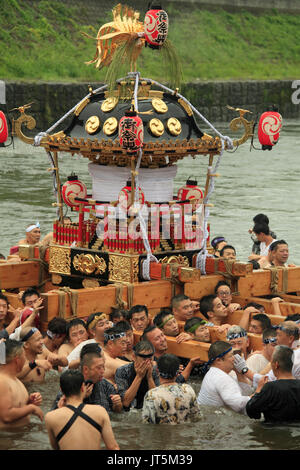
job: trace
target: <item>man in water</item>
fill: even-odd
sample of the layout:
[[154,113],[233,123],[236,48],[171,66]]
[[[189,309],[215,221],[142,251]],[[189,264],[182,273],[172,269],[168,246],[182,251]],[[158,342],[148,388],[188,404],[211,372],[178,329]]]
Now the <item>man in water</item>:
[[80,354],[82,349],[86,344],[95,343],[99,344],[103,349],[104,345],[104,334],[106,330],[112,327],[112,322],[108,318],[106,314],[102,312],[98,312],[90,315],[87,320],[86,324],[89,334],[92,338],[81,342],[75,347],[67,357],[69,365],[67,366],[70,368],[78,368],[80,364]]
[[126,352],[127,348],[126,333],[118,328],[118,325],[105,331],[104,336],[104,346],[103,350],[105,361],[105,378],[111,382],[111,383],[115,384],[115,375],[117,368],[123,365],[128,364],[128,362],[120,359]]
[[250,398],[249,396],[244,396],[243,393],[246,393],[244,386],[246,385],[250,393],[250,388],[247,383],[242,385],[240,376],[238,381],[229,374],[234,370],[234,356],[231,344],[223,341],[215,341],[210,347],[208,353],[208,364],[210,367],[202,382],[200,391],[197,400],[199,405],[220,407],[223,406],[228,407],[236,412],[245,413],[245,407]]
[[59,351],[60,355],[68,356],[73,350],[77,346],[82,342],[88,340],[88,335],[86,323],[80,318],[75,318],[69,322],[67,326],[66,333],[66,337],[67,341],[60,346]]
[[27,327],[22,329],[20,337],[24,345],[25,358],[26,358],[24,365],[18,376],[23,383],[34,382],[43,382],[45,378],[45,373],[55,366],[59,366],[63,367],[67,365],[67,358],[49,351],[43,347],[43,338],[41,333],[36,327]]
[[[154,348],[155,352],[154,358],[157,363],[158,358],[167,353],[168,345],[166,337],[160,329],[154,325],[152,325],[145,329],[143,335],[141,336],[141,340],[145,340],[150,342]],[[200,357],[192,357],[188,362],[184,369],[181,373],[175,380],[179,382],[183,382],[187,381],[194,367],[201,362]]]
[[43,413],[40,407],[42,400],[40,393],[36,392],[29,395],[25,387],[17,377],[23,368],[26,360],[22,342],[8,339],[3,343],[5,350],[5,364],[0,364],[0,427],[16,428],[15,427],[27,425],[29,422],[30,415],[34,414],[43,422]]
[[46,335],[44,339],[44,347],[46,347],[48,351],[54,353],[58,353],[59,348],[64,341],[66,336],[67,323],[65,319],[57,317],[54,317],[48,324]]
[[[102,406],[109,412],[122,412],[123,407],[120,395],[117,392],[114,385],[104,378],[105,368],[105,359],[102,353],[101,347],[96,343],[90,343],[83,346],[80,352],[80,367],[79,369],[82,373],[87,386],[87,393],[84,399],[84,403],[91,404],[97,404]],[[64,398],[60,392],[56,398],[52,409],[56,409],[58,407],[64,406],[65,402]]]
[[176,382],[176,378],[179,373],[180,361],[174,354],[165,354],[158,359],[158,368],[160,376],[160,385],[148,391],[145,396],[142,413],[143,422],[155,424],[178,424],[197,421],[200,417],[199,407],[197,403],[195,392],[191,386],[187,384],[180,384]]
[[293,350],[287,346],[281,345],[276,345],[271,360],[271,365],[273,373],[276,378],[275,381],[268,382],[267,377],[260,380],[260,382],[253,397],[249,400],[246,406],[246,411],[249,417],[255,419],[260,419],[263,413],[266,422],[291,422],[300,420],[300,381],[295,379],[292,372],[293,364]]
[[120,367],[116,370],[115,379],[118,390],[122,398],[122,402],[125,410],[128,412],[131,406],[139,409],[143,407],[143,400],[145,395],[148,390],[153,388],[159,384],[159,377],[156,370],[153,366],[154,348],[148,341],[139,341],[134,347],[134,361]]
[[67,370],[61,374],[60,381],[60,385],[62,392],[65,396],[65,406],[47,413],[45,417],[45,421],[51,446],[55,450],[100,450],[102,439],[107,450],[120,450],[115,438],[107,411],[102,407],[98,405],[90,405],[82,403],[86,393],[86,387],[82,373],[76,370]]

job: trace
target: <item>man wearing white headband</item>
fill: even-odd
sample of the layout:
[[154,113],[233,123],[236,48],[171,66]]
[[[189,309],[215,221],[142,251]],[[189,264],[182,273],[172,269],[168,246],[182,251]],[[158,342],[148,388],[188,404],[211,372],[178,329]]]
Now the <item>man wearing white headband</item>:
[[26,228],[25,233],[25,239],[20,240],[18,244],[20,245],[24,244],[35,245],[39,243],[40,241],[41,233],[39,221],[34,224],[31,224]]

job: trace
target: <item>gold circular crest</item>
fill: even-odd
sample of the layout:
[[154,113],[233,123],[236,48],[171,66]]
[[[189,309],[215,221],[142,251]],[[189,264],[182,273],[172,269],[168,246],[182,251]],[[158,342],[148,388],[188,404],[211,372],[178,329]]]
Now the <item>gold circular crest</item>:
[[86,121],[85,128],[86,132],[90,134],[94,134],[99,129],[100,125],[100,120],[98,116],[92,116]]
[[162,114],[167,112],[168,111],[168,107],[166,103],[162,100],[159,98],[153,98],[152,101],[152,105],[155,111]]
[[110,117],[105,121],[103,126],[103,130],[106,135],[111,135],[115,133],[118,127],[118,122],[116,118],[114,117]]
[[101,108],[101,110],[104,112],[108,112],[114,109],[118,102],[118,98],[116,97],[109,97],[102,103]]
[[149,123],[149,127],[151,132],[154,136],[159,137],[164,133],[164,127],[163,122],[156,118],[152,118]]
[[179,120],[173,117],[168,119],[167,124],[168,131],[173,135],[177,136],[181,133],[182,127],[181,129],[181,124]]

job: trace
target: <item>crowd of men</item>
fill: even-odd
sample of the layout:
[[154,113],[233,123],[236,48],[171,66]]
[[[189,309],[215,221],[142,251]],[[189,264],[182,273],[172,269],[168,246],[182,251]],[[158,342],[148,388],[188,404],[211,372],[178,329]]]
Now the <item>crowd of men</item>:
[[[109,315],[100,310],[84,318],[74,318],[69,321],[58,317],[49,321],[46,332],[42,331],[40,317],[43,302],[38,291],[31,287],[21,294],[22,308],[10,307],[6,293],[0,293],[0,428],[12,428],[27,425],[32,414],[45,423],[52,449],[100,449],[102,441],[107,449],[119,450],[110,421],[111,413],[126,413],[133,408],[140,409],[142,422],[153,424],[176,424],[199,421],[204,406],[225,407],[254,419],[263,419],[273,422],[300,420],[300,379],[299,315],[287,317],[281,314],[280,305],[284,300],[277,296],[272,298],[273,313],[283,317],[275,326],[261,304],[252,302],[244,305],[234,302],[230,283],[224,280],[217,283],[213,292],[195,301],[183,294],[174,295],[169,306],[151,315],[146,305],[134,305],[129,310],[113,308]],[[260,267],[285,265],[287,261],[285,240],[276,241],[276,235],[268,229],[268,221],[261,217],[254,221],[253,232],[256,236],[251,257]],[[58,370],[61,388],[53,399],[53,407],[44,416],[41,408],[42,396],[39,392],[28,394],[27,383],[40,383],[47,380],[47,372],[52,369]],[[208,362],[197,356],[187,359],[179,354],[181,346],[186,341],[200,342],[208,347]],[[222,237],[216,237],[212,242],[216,257],[231,259],[235,256],[235,249]],[[251,345],[251,334],[261,337],[261,347],[254,351]],[[201,377],[201,386],[198,396],[192,385],[191,377]],[[232,312],[240,312],[239,321],[229,322]],[[168,352],[170,341],[176,344],[176,355]]]

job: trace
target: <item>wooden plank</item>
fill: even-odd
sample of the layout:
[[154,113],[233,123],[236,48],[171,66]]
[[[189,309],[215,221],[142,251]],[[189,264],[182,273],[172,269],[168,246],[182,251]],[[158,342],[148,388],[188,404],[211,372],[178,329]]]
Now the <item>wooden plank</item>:
[[[151,281],[140,283],[134,283],[133,300],[132,304],[135,305],[139,304],[145,305],[149,308],[147,309],[170,307],[171,301],[173,294],[173,289],[174,285],[169,281],[158,281]],[[175,293],[181,293],[184,289],[179,285],[175,285]]]
[[188,283],[184,284],[184,294],[188,296],[192,300],[197,300],[201,299],[204,295],[208,295],[214,293],[215,287],[219,281],[224,280],[224,277],[221,275],[211,274],[213,275],[208,275],[202,276],[200,281],[196,281],[192,283]]
[[[239,303],[242,307],[246,305],[251,302],[254,302],[262,305],[265,309],[265,313],[274,315],[274,307],[272,303],[271,299],[265,299],[261,297],[249,296],[245,297],[239,296],[233,296],[231,301]],[[279,302],[280,309],[283,319],[287,316],[292,314],[299,313],[300,315],[300,304],[288,302]]]
[[[142,283],[134,283],[132,287],[125,285],[121,285],[122,295],[122,299],[125,303],[125,309],[128,302],[128,289],[131,289],[132,299],[132,305],[146,305],[153,315],[157,313],[161,308],[170,306],[173,293],[173,284],[169,281],[151,281]],[[116,297],[117,291],[115,285],[110,285],[93,288],[76,289],[77,299],[77,316],[82,318],[99,311],[109,314],[112,306],[116,305]],[[54,317],[59,315],[59,306],[60,302],[58,290],[58,289],[41,294],[44,300],[43,321],[49,321]],[[70,300],[68,293],[64,293],[65,301],[65,318],[67,319],[72,316]],[[176,293],[180,292],[180,286],[176,286]]]
[[[210,343],[205,343],[192,340],[187,341],[179,344],[176,341],[175,337],[166,336],[167,341],[168,345],[168,353],[174,354],[179,357],[187,358],[189,359],[193,357],[199,357],[205,363],[208,359],[208,350],[210,346]],[[135,345],[140,339],[142,333],[134,331],[134,337]]]
[[[238,291],[241,296],[256,296],[269,295],[274,293],[271,288],[271,283],[272,279],[271,270],[254,270],[253,273],[239,279],[238,282]],[[291,292],[297,292],[300,288],[300,267],[291,267],[286,270],[281,269],[277,269],[278,278],[277,287],[277,292],[279,293],[283,291],[284,285],[284,276],[287,276],[287,287],[284,291],[288,293]],[[284,274],[284,270],[286,274]]]
[[0,289],[15,289],[21,286],[25,288],[30,287],[38,286],[39,282],[40,263],[32,261],[11,261],[0,264]]
[[[239,325],[241,318],[243,314],[243,310],[236,310],[228,315],[227,320],[228,323],[234,325]],[[277,325],[283,321],[285,317],[277,315],[269,314],[266,315],[270,318],[272,326],[273,325]],[[255,313],[251,313],[253,314],[250,314],[249,319],[252,319],[253,315],[255,315]]]

